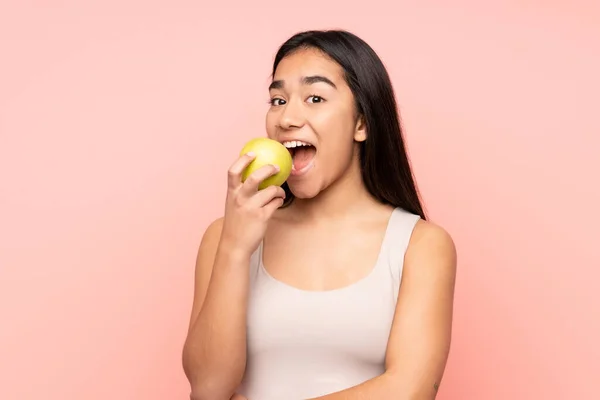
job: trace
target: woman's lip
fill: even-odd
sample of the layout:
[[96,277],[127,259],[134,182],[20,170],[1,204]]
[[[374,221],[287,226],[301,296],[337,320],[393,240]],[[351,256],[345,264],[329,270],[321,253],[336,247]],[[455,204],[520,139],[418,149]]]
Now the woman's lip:
[[299,170],[296,170],[292,168],[292,170],[290,174],[291,178],[292,176],[296,177],[301,176],[307,173],[314,165],[314,156],[313,158],[306,166]]

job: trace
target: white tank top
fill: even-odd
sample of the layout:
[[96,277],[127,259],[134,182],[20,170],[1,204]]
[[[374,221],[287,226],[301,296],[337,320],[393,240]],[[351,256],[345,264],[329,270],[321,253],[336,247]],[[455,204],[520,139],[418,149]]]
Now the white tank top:
[[262,243],[252,257],[250,265],[250,286],[247,316],[247,364],[244,379],[238,391],[250,400],[300,400],[324,395],[352,387],[383,373],[385,366],[385,352],[393,318],[402,274],[404,256],[411,234],[419,216],[397,208],[391,215],[376,264],[368,276],[353,284],[342,288],[328,291],[307,291],[295,288],[273,278],[265,269],[262,262]]

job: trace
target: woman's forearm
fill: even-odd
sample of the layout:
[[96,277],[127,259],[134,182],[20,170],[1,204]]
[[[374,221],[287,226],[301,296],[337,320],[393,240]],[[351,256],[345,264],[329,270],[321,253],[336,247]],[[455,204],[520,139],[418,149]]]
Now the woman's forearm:
[[192,388],[192,400],[229,400],[242,380],[246,364],[246,317],[250,255],[240,254],[222,242],[217,252],[210,281],[202,308],[188,335],[184,351],[184,367]]

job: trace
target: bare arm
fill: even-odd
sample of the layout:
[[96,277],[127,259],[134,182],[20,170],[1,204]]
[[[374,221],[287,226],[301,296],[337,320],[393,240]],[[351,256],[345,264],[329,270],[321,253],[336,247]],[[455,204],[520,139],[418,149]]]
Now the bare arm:
[[254,155],[247,154],[240,157],[228,170],[228,188],[224,218],[217,220],[207,228],[200,245],[196,263],[194,299],[188,333],[183,351],[183,367],[191,386],[191,400],[229,400],[243,379],[246,363],[246,316],[250,258],[264,236],[268,221],[277,208],[282,205],[285,192],[281,187],[271,186],[258,191],[258,184],[276,172],[277,168],[273,166],[264,166],[256,170],[242,183],[241,173],[253,159]]
[[226,243],[220,243],[223,222],[220,218],[208,227],[200,246],[197,259],[194,300],[189,330],[183,353],[183,361],[184,369],[192,388],[192,399],[228,399],[241,381],[245,370],[246,354],[246,308],[248,284],[249,256],[237,252]]
[[322,400],[395,399],[402,400],[431,400],[435,399],[444,371],[450,347],[456,267],[456,253],[453,241],[447,233],[435,225],[420,220],[415,229],[405,259],[402,281],[386,356],[386,370],[384,374],[354,387],[318,398]]

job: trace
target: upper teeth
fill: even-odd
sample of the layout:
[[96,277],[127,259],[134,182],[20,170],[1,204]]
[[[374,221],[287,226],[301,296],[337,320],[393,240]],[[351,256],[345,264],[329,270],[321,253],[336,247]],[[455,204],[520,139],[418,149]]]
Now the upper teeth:
[[312,145],[306,142],[300,141],[286,141],[282,143],[286,148],[293,148],[303,146],[312,146]]

